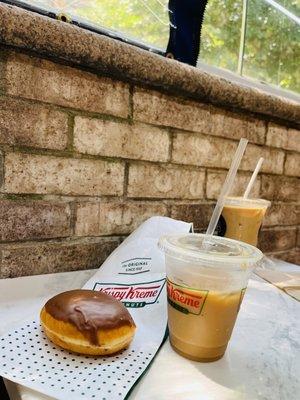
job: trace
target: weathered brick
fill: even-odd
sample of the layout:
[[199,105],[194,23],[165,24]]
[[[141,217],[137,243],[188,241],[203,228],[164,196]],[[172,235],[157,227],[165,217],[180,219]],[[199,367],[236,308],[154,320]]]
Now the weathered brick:
[[300,152],[300,131],[296,129],[288,128],[284,126],[271,123],[269,123],[268,128],[267,139],[266,144],[270,146],[282,148],[286,149]]
[[[265,142],[266,130],[266,122],[261,120],[248,118],[248,120],[246,134],[246,138],[251,142],[262,144]],[[242,132],[241,131],[239,135],[237,138],[239,139],[244,136]],[[229,125],[228,124],[230,130],[230,123]]]
[[70,209],[68,204],[56,202],[34,201],[20,201],[0,200],[0,240],[3,241],[29,240],[33,239],[65,237],[71,235],[70,222]]
[[38,147],[38,148],[59,149],[57,150],[65,149],[67,145],[68,121],[68,115],[59,111],[50,109],[41,105],[28,103],[13,99],[0,98],[0,143],[12,145]]
[[240,168],[243,170],[254,170],[257,163],[260,157],[264,157],[264,161],[262,165],[261,171],[267,173],[282,174],[283,170],[284,158],[284,153],[282,150],[265,147],[261,147],[256,145],[249,144],[246,150],[241,163]]
[[286,148],[290,150],[296,151],[300,152],[300,131],[295,129],[289,129],[288,131],[288,135]]
[[203,104],[165,95],[159,92],[140,89],[135,89],[133,97],[133,116],[135,120],[152,123],[158,125],[168,126],[191,131],[209,133],[210,131],[210,114],[208,108]]
[[100,211],[99,202],[85,202],[76,204],[76,212],[75,235],[78,236],[95,236],[99,235],[99,232],[102,227],[100,225]]
[[300,154],[294,153],[290,153],[292,154],[287,154],[285,165],[284,172],[286,175],[297,176],[299,177],[300,175]]
[[[208,199],[217,199],[219,195],[227,174],[227,172],[223,171],[214,171],[210,170],[207,172],[206,195]],[[242,196],[244,193],[251,176],[251,173],[247,173],[239,172],[235,179],[233,188],[230,194],[232,196]],[[260,197],[260,182],[261,178],[258,176],[251,191],[250,196],[252,198],[256,198]]]
[[280,252],[274,253],[268,253],[268,255],[273,257],[279,259],[298,265],[300,265],[300,250],[299,248],[295,248],[295,249],[287,251]]
[[162,166],[150,164],[132,164],[130,166],[129,173],[128,196],[131,197],[139,197],[170,198],[195,199],[199,199],[203,198],[205,173],[198,169],[188,169],[183,167],[169,166]]
[[300,265],[300,249],[298,248],[296,248],[287,252],[285,253],[287,254],[282,254],[282,259],[283,259],[288,262],[293,263],[297,265]]
[[193,223],[195,232],[205,230],[208,226],[213,211],[214,205],[212,204],[202,204],[196,203],[198,204],[180,204],[172,205],[171,210],[171,217],[180,220]]
[[294,248],[296,243],[296,228],[285,228],[283,229],[279,229],[273,230],[269,229],[265,230],[261,230],[259,234],[258,248],[262,250],[265,253],[279,251],[288,250]]
[[239,139],[243,137],[247,138],[251,142],[259,144],[263,144],[265,139],[266,129],[266,123],[263,121],[248,117],[235,113],[222,111],[219,109],[213,108],[211,111],[211,129],[210,134],[214,135],[234,139]]
[[81,195],[118,195],[123,194],[124,167],[121,163],[98,160],[73,159],[58,157],[34,155],[15,153],[8,153],[5,158],[5,191],[9,193],[29,193],[52,194]]
[[2,245],[0,249],[2,255],[2,259],[0,271],[0,277],[5,278],[58,272],[96,268],[100,266],[114,249],[118,246],[119,242],[117,238],[110,239],[100,238],[90,239],[87,241],[54,242],[50,243],[21,244],[7,245]]
[[198,134],[179,133],[175,134],[173,139],[172,160],[173,162],[177,163],[194,165],[210,167],[229,168],[235,151],[237,147],[237,143],[236,142],[213,137],[207,136],[202,136]]
[[167,215],[167,208],[163,203],[143,202],[126,203],[100,202],[94,203],[86,202],[77,205],[77,217],[75,233],[78,236],[93,236],[115,234],[129,234],[143,222],[152,216],[159,215]]
[[284,148],[286,147],[288,139],[288,128],[284,126],[272,123],[268,123],[268,128],[266,140],[266,144],[273,147]]
[[3,47],[1,47],[0,50],[0,93],[2,92],[5,87],[5,72],[6,62],[5,51],[3,51]]
[[149,160],[150,161],[168,161],[169,145],[170,142],[169,135],[166,131],[156,127],[139,123],[132,124],[96,119],[92,119],[80,117],[75,117],[74,142],[75,147],[79,152],[98,155],[128,158]]
[[262,182],[261,191],[262,197],[274,201],[274,200],[293,201],[300,201],[300,179],[296,178],[292,178],[283,176],[272,176],[262,175]]
[[104,113],[126,117],[129,111],[129,88],[126,84],[103,77],[101,78],[94,74],[74,68],[54,63],[47,60],[31,57],[18,53],[11,53],[6,64],[6,89],[8,94],[38,100],[63,106],[95,112]]
[[296,204],[280,203],[272,203],[271,207],[267,211],[264,220],[264,226],[288,225],[298,225],[300,222],[300,206]]

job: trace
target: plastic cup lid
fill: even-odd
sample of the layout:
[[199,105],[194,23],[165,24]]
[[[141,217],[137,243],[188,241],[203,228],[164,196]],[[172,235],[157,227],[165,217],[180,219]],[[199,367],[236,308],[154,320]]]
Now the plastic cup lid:
[[205,265],[219,266],[224,264],[231,265],[240,265],[255,264],[263,258],[263,254],[260,250],[253,246],[239,241],[222,237],[205,235],[206,234],[191,234],[169,235],[161,237],[158,244],[159,248],[167,254],[171,256],[188,262],[205,263]]
[[228,205],[245,208],[268,208],[271,204],[271,202],[267,200],[261,199],[252,199],[240,197],[226,197],[225,204],[225,206]]

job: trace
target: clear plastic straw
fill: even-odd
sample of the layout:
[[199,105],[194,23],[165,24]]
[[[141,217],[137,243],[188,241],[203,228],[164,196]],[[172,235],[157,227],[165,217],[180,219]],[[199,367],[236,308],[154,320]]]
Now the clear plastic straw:
[[233,185],[234,180],[241,161],[243,155],[247,146],[248,140],[243,137],[240,141],[232,162],[231,166],[228,172],[226,179],[224,183],[216,205],[214,210],[206,232],[207,235],[213,235],[224,206],[225,200]]
[[253,186],[260,169],[262,164],[265,158],[261,157],[258,162],[254,171],[249,182],[244,194],[243,198],[248,198],[250,192]]

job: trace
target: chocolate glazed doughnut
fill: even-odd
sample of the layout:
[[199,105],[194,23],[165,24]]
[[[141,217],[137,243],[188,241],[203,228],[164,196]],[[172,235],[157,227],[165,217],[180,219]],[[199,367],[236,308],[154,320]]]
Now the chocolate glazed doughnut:
[[122,303],[111,296],[104,293],[90,290],[74,290],[61,293],[52,298],[46,303],[41,312],[41,322],[48,338],[57,345],[68,350],[84,354],[99,355],[112,354],[128,346],[133,338],[135,331],[135,324],[131,316]]

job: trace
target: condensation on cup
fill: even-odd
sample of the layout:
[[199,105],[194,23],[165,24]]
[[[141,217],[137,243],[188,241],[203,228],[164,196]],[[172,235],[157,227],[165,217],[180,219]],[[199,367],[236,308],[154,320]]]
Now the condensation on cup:
[[224,355],[243,299],[250,273],[263,257],[262,252],[251,245],[230,239],[200,234],[186,234],[165,236],[160,239],[159,246],[165,253],[167,280],[168,312],[168,324],[171,344],[175,351],[187,358],[198,361],[207,362],[218,360]]

